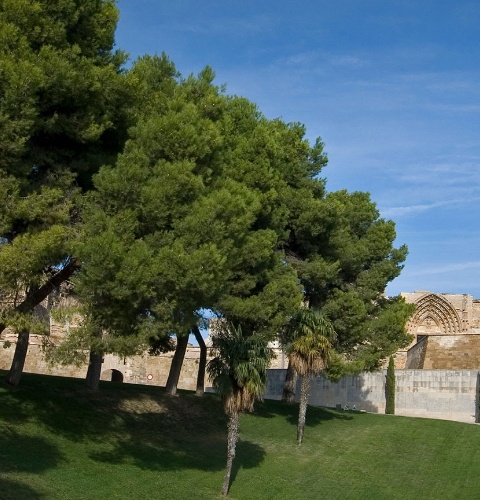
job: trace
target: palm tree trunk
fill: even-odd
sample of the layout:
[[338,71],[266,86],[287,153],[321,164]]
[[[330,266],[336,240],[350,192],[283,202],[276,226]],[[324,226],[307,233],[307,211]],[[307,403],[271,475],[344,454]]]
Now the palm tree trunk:
[[238,438],[238,429],[239,415],[237,411],[233,411],[230,415],[228,426],[227,451],[227,466],[222,491],[222,495],[227,496],[229,490],[231,473],[233,462],[235,456],[236,446]]
[[196,390],[196,395],[200,396],[204,396],[205,376],[206,362],[207,354],[207,350],[206,345],[203,338],[197,325],[195,325],[192,330],[199,345],[200,349],[200,353],[198,370]]
[[300,445],[302,444],[304,430],[306,417],[306,413],[309,394],[310,378],[309,374],[302,377],[301,386],[299,414],[297,433],[297,444]]
[[90,353],[89,362],[86,378],[86,387],[94,391],[98,391],[99,387],[99,383],[101,374],[101,368],[103,357],[103,353],[95,353],[91,351]]
[[183,362],[188,344],[188,335],[179,336],[177,338],[177,343],[173,359],[171,365],[166,385],[166,394],[171,395],[175,395],[177,390],[178,383]]
[[295,388],[297,379],[297,375],[290,360],[289,360],[287,368],[286,376],[283,391],[282,397],[282,401],[289,403],[293,403],[295,400]]
[[6,379],[7,383],[14,386],[18,386],[22,375],[27,353],[28,349],[29,341],[29,331],[24,329],[19,332],[18,336],[15,350],[14,355],[10,369]]

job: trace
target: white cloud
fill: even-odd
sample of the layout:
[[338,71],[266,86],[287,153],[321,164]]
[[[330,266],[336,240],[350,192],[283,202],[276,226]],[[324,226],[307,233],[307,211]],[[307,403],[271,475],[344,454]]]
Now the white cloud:
[[381,209],[381,213],[382,217],[387,218],[393,218],[393,219],[404,216],[415,215],[419,213],[434,209],[441,207],[452,205],[457,205],[463,203],[463,200],[451,200],[447,201],[444,201],[427,204],[421,204],[406,206],[386,208],[387,209]]
[[480,269],[480,261],[471,261],[469,262],[455,263],[443,264],[439,264],[435,266],[430,267],[426,267],[419,269],[408,272],[410,276],[424,276],[441,274],[452,273],[457,273],[461,271],[476,270]]
[[242,18],[218,18],[214,20],[207,18],[200,21],[187,23],[177,23],[170,25],[166,25],[170,31],[174,32],[204,35],[212,38],[220,35],[224,35],[238,37],[251,36],[255,34],[264,34],[269,31],[274,27],[274,19],[270,16],[263,15],[263,16],[256,15]]
[[350,55],[339,55],[335,56],[328,57],[328,59],[332,65],[342,66],[352,68],[358,68],[368,66],[368,62],[364,59],[356,56]]

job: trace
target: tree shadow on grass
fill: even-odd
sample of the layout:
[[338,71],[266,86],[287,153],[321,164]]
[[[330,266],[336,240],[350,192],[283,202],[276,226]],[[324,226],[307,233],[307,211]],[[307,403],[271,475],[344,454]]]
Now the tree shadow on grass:
[[3,473],[0,477],[0,498],[3,500],[34,500],[48,498],[42,493],[37,491],[30,486],[20,481],[12,479],[8,477],[9,473],[17,474],[22,472],[31,473],[40,473],[48,469],[58,466],[64,459],[63,454],[47,439],[34,436],[28,436],[12,430],[8,428],[0,428],[0,471]]
[[160,471],[165,470],[198,469],[203,470],[220,470],[224,465],[222,450],[226,449],[226,442],[224,438],[210,436],[210,443],[201,442],[172,440],[167,436],[159,436],[158,438],[139,442],[138,438],[122,439],[118,440],[110,450],[90,453],[90,458],[96,461],[117,465],[132,464],[140,469]]
[[0,382],[0,421],[20,425],[26,422],[38,422],[57,435],[61,435],[75,442],[89,440],[99,441],[102,437],[120,433],[127,436],[140,431],[150,435],[154,433],[161,436],[189,432],[207,434],[218,431],[226,422],[219,399],[210,395],[198,399],[193,393],[183,394],[178,397],[165,396],[163,388],[158,387],[138,386],[131,384],[113,385],[109,382],[102,384],[99,392],[89,391],[84,384],[85,380],[41,375],[24,374],[21,387],[12,388],[4,382]]
[[9,429],[1,429],[0,434],[0,470],[5,473],[8,472],[19,472],[38,473],[57,466],[64,458],[62,453],[47,439],[34,436],[27,436]]
[[[268,404],[262,403],[256,405],[254,415],[264,418],[273,418],[278,416],[283,417],[289,423],[296,426],[298,422],[299,410],[299,404],[295,403],[288,403],[280,401],[269,401]],[[327,421],[334,420],[352,420],[354,416],[341,410],[337,410],[312,406],[308,406],[306,416],[306,426],[313,427]]]
[[11,480],[0,477],[0,498],[3,500],[40,500],[48,498],[43,494],[35,490],[31,487],[21,482]]
[[[157,439],[157,442],[141,443],[130,441],[119,441],[112,450],[104,452],[95,452],[89,455],[93,460],[118,465],[131,464],[143,470],[158,471],[192,469],[207,471],[218,471],[226,468],[226,455],[227,445],[225,436],[219,436],[207,443],[194,440],[167,444]],[[240,468],[248,469],[260,466],[265,457],[265,451],[260,445],[247,441],[241,440],[237,445],[237,452],[232,471],[232,481]]]
[[[25,374],[20,387],[15,389],[0,383],[0,395],[2,402],[0,409],[0,420],[17,426],[27,422],[40,425],[48,433],[62,436],[73,442],[88,442],[95,443],[90,459],[113,464],[132,464],[143,469],[159,470],[194,469],[213,471],[223,470],[226,463],[226,448],[227,418],[224,413],[220,399],[215,395],[206,395],[202,398],[181,391],[178,397],[165,396],[163,388],[126,384],[114,386],[110,383],[101,384],[101,391],[94,393],[84,388],[84,380]],[[248,468],[258,466],[263,459],[264,451],[260,446],[242,441],[239,445],[238,467]],[[53,448],[49,453],[47,444],[47,452],[55,463]]]
[[[264,449],[259,445],[249,441],[239,440],[236,449],[236,455],[232,467],[230,482],[230,486],[233,484],[240,469],[250,469],[258,467],[263,463],[266,454]],[[224,469],[226,466],[226,460],[224,460]],[[225,452],[223,456],[225,457]]]

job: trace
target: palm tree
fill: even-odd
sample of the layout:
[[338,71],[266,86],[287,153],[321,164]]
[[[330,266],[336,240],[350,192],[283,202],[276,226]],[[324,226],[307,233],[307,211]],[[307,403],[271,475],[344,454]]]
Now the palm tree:
[[292,318],[285,331],[286,349],[290,363],[298,375],[302,376],[298,425],[297,430],[297,444],[302,445],[311,376],[318,374],[326,368],[332,351],[332,341],[335,335],[333,328],[329,320],[318,310],[306,308],[301,308]]
[[230,476],[238,438],[239,426],[239,414],[245,410],[252,411],[255,400],[260,400],[266,384],[267,370],[272,356],[272,352],[265,339],[257,335],[244,337],[240,327],[236,328],[232,324],[223,323],[212,338],[212,346],[216,355],[208,364],[207,371],[216,390],[221,396],[225,411],[229,418],[228,427],[227,454],[227,466],[221,495],[227,496],[230,484]]

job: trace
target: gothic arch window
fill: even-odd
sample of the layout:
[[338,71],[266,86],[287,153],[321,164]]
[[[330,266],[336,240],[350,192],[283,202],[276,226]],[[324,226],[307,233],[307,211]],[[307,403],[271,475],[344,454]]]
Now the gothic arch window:
[[426,294],[418,299],[415,303],[416,309],[407,326],[409,333],[417,335],[452,335],[459,334],[463,331],[461,318],[450,302],[441,296],[436,294]]

